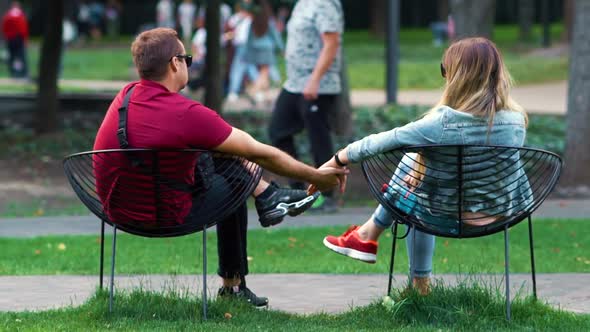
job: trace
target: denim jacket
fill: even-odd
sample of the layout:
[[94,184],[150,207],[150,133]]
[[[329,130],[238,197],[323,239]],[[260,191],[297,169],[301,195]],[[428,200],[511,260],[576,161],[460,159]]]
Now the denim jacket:
[[[441,106],[431,114],[419,120],[391,130],[371,135],[350,144],[347,149],[347,156],[350,162],[358,162],[375,155],[403,146],[429,144],[460,144],[497,145],[519,147],[523,146],[526,132],[524,116],[520,112],[506,111],[500,111],[496,113],[492,127],[488,134],[489,125],[486,119],[453,109],[447,106]],[[487,214],[495,214],[510,215],[518,206],[519,210],[529,205],[532,199],[532,195],[528,181],[520,165],[519,156],[512,156],[516,171],[507,177],[494,184],[498,188],[502,188],[503,194],[492,193],[489,187],[485,188],[489,195],[495,197],[485,197],[484,191],[477,188],[477,184],[471,186],[469,195],[474,196],[480,195],[481,201],[466,205],[464,211],[475,212],[483,211]],[[456,201],[457,193],[441,184],[440,188],[431,185],[429,191],[431,213],[457,217],[455,212],[449,212],[444,202]],[[438,178],[445,175],[437,174],[429,174]],[[428,165],[435,169],[441,169],[434,165]],[[487,161],[494,164],[494,159]]]

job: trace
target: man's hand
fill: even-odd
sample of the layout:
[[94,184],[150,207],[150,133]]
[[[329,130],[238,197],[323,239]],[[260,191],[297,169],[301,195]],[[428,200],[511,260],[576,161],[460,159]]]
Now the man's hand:
[[318,93],[320,84],[319,80],[316,80],[312,78],[310,78],[304,88],[303,93],[304,99],[310,101],[314,100],[318,98]]
[[[350,172],[349,168],[344,167],[340,167],[335,161],[333,157],[317,169],[320,173],[335,174],[337,175],[339,183],[338,182],[340,192],[344,192],[346,188],[347,176]],[[325,189],[319,187],[312,183],[308,188],[308,194],[312,194],[317,191],[324,191]],[[344,171],[345,172],[331,173],[336,170]]]
[[325,166],[323,166],[317,169],[318,175],[312,182],[308,191],[309,195],[310,194],[317,191],[326,191],[331,189],[336,186],[339,186],[341,191],[343,192],[346,182],[346,177],[349,172],[349,170],[345,168]]

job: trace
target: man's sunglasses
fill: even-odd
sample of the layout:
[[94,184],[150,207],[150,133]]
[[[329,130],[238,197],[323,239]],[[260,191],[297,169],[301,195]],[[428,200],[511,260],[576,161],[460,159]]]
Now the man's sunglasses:
[[188,68],[189,67],[192,65],[192,55],[186,54],[178,54],[174,56],[168,61],[173,61],[171,60],[175,57],[178,58],[185,59],[185,62]]

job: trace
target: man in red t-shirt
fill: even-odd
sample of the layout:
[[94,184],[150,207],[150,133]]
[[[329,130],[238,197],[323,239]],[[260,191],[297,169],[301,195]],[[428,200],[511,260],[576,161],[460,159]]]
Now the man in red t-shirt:
[[[345,170],[333,168],[318,170],[295,160],[287,154],[273,147],[258,142],[248,134],[228,124],[216,112],[177,93],[188,83],[188,68],[192,59],[186,52],[175,30],[164,28],[158,28],[141,33],[132,44],[131,51],[141,80],[128,85],[119,92],[110,106],[97,134],[94,150],[116,149],[121,148],[117,133],[119,126],[119,109],[128,93],[126,136],[130,148],[199,148],[241,156],[277,174],[309,182],[321,190],[339,185],[343,188],[345,181]],[[245,203],[229,216],[217,223],[219,266],[218,273],[224,280],[218,295],[243,298],[255,306],[267,305],[268,299],[257,296],[246,287],[244,277],[248,272],[246,248],[247,212]],[[95,168],[98,194],[109,217],[115,220],[154,220],[155,209],[149,200],[133,197],[133,193],[121,194],[129,181],[136,181],[146,174],[118,174],[116,164],[130,161],[126,160],[109,160],[108,167]],[[279,223],[287,212],[277,216],[278,203],[294,204],[307,199],[310,203],[289,211],[291,215],[303,212],[311,203],[305,191],[280,188],[261,179],[254,192],[257,210],[263,227]],[[179,192],[173,197],[166,197],[166,206],[171,207],[166,213],[173,215],[176,222],[181,223],[189,217],[192,204],[190,194]],[[177,163],[162,171],[175,177],[173,181],[194,183],[194,158]],[[111,195],[115,190],[118,195]]]
[[11,7],[5,14],[2,19],[2,32],[7,44],[9,55],[8,64],[11,77],[16,78],[23,78],[27,77],[28,73],[26,54],[26,44],[28,41],[29,34],[28,21],[18,1],[13,2]]

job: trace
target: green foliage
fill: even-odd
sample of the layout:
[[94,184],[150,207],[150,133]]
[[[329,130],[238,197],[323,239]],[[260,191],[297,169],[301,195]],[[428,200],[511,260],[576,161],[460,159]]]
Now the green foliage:
[[91,149],[96,133],[96,129],[82,128],[67,128],[60,132],[38,136],[30,129],[14,128],[9,128],[4,130],[0,131],[0,158],[16,158],[39,159],[49,158],[50,159],[60,159],[71,153],[89,150]]
[[590,316],[575,314],[559,310],[529,298],[518,298],[513,302],[511,323],[505,320],[503,300],[494,289],[488,289],[467,283],[451,288],[436,286],[430,296],[422,297],[410,292],[403,296],[394,296],[395,302],[389,306],[377,301],[365,307],[355,307],[341,314],[322,313],[307,315],[298,315],[272,310],[256,309],[242,302],[219,300],[209,302],[208,319],[203,322],[201,312],[202,301],[185,290],[166,290],[162,292],[151,292],[139,289],[131,291],[117,291],[115,298],[115,312],[108,313],[108,295],[106,291],[98,292],[82,306],[37,312],[0,313],[0,329],[9,331],[24,330],[97,331],[101,330],[174,331],[180,330],[201,331],[381,331],[401,330],[406,331],[582,331],[590,329]]

